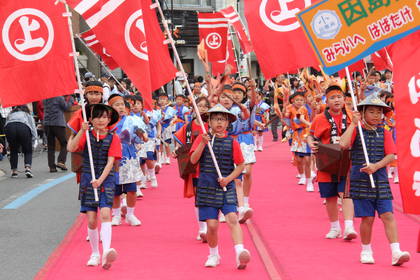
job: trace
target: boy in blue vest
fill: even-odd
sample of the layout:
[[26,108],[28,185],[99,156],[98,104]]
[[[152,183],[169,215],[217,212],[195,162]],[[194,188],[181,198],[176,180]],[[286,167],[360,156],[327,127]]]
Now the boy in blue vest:
[[[396,221],[393,214],[392,198],[393,199],[387,176],[386,166],[390,163],[395,160],[396,149],[390,132],[386,130],[381,126],[384,113],[390,112],[390,108],[375,95],[370,95],[357,106],[360,112],[354,112],[352,122],[340,139],[340,146],[345,149],[351,147],[352,153],[351,159],[352,163],[350,174],[350,194],[353,200],[355,213],[355,217],[361,217],[362,221],[360,227],[360,231],[362,246],[362,251],[360,257],[360,262],[366,264],[373,264],[374,260],[371,245],[371,241],[372,229],[376,211],[378,214],[384,224],[386,235],[390,243],[392,254],[392,265],[398,266],[410,260],[410,253],[400,250]],[[356,128],[359,121],[362,121],[363,133],[369,158],[370,164],[366,165],[365,159],[362,147],[361,138]],[[375,188],[371,187],[369,175],[372,174],[375,184]]]
[[[239,269],[245,269],[250,259],[250,252],[244,248],[243,241],[243,234],[238,220],[237,211],[237,197],[234,180],[240,175],[244,168],[244,160],[239,143],[230,136],[227,136],[227,128],[230,123],[236,121],[236,116],[221,105],[217,104],[203,115],[204,120],[208,119],[210,129],[208,134],[199,135],[194,142],[190,151],[191,157],[190,159],[193,164],[199,163],[199,177],[196,190],[196,205],[199,209],[199,217],[200,221],[206,221],[207,225],[207,239],[210,249],[210,253],[205,264],[206,267],[216,267],[220,262],[220,257],[218,251],[218,216],[220,211],[225,215],[226,221],[230,229],[235,246],[237,267]],[[216,158],[223,177],[219,179],[207,143],[211,143]],[[228,191],[223,191],[224,187]]]

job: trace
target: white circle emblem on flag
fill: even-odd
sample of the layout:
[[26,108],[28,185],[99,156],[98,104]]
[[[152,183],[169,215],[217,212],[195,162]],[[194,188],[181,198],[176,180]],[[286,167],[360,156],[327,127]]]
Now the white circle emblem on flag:
[[205,41],[207,46],[212,49],[216,49],[220,47],[222,44],[222,38],[219,33],[214,32],[209,34],[208,34]]
[[125,26],[124,36],[126,44],[131,53],[140,59],[148,61],[148,54],[146,37],[142,11],[141,9],[132,14],[128,19]]
[[[296,14],[302,10],[299,8],[308,8],[311,4],[311,0],[277,0],[277,5],[274,0],[262,0],[259,9],[259,14],[262,21],[267,27],[274,31],[281,32],[287,32],[292,31],[300,27],[300,24],[296,18]],[[295,3],[299,3],[304,2],[304,7],[297,8]],[[295,4],[294,6],[291,4]]]
[[[25,8],[14,11],[6,20],[2,29],[2,40],[7,51],[14,57],[19,60],[26,61],[33,61],[41,59],[51,50],[54,39],[54,30],[53,25],[50,19],[46,14],[39,10],[30,8]],[[9,32],[19,30],[19,32],[15,32],[12,34]]]

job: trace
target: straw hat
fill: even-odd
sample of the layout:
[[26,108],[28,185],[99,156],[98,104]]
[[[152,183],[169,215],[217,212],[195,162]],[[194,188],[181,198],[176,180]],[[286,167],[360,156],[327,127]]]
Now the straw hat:
[[201,116],[203,120],[203,121],[207,121],[212,113],[220,113],[227,114],[228,118],[229,118],[229,122],[233,122],[236,121],[237,117],[223,106],[224,105],[218,104],[217,104],[214,106],[205,113],[204,112]]
[[384,114],[387,113],[392,110],[391,108],[378,97],[374,94],[371,95],[367,97],[357,105],[358,110],[362,110],[364,108],[362,107],[371,106],[383,107],[383,112]]

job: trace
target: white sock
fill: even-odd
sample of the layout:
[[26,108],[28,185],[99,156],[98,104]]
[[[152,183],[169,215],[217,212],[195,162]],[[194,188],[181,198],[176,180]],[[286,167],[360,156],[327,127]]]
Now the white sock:
[[209,247],[210,256],[211,255],[219,255],[218,246],[217,246],[213,248]]
[[126,198],[123,198],[121,201],[121,206],[127,206]]
[[199,222],[199,231],[203,233],[207,233],[207,224],[208,223],[204,222],[199,221],[198,224]]
[[390,243],[391,250],[392,252],[396,252],[401,251],[400,248],[400,243],[396,242],[398,243]]
[[243,198],[244,203],[244,207],[249,207],[249,197],[245,196]]
[[353,224],[353,220],[344,220],[345,228],[353,228],[354,227]]
[[127,216],[132,216],[134,213],[135,208],[133,207],[127,207]]
[[330,222],[331,226],[331,229],[339,229],[339,230],[341,229],[339,221],[337,220],[338,221]]
[[371,252],[372,252],[371,244],[362,244],[362,251]]
[[98,229],[92,229],[88,228],[88,232],[89,242],[92,250],[92,254],[99,255],[100,255],[99,248],[99,236]]
[[243,244],[238,244],[234,246],[236,254],[238,255],[239,254],[244,250],[244,248]]
[[305,178],[305,174],[303,173],[298,175],[300,176],[299,177],[300,179]]
[[115,216],[121,216],[121,208],[112,208],[112,215]]
[[112,227],[111,222],[102,222],[101,227],[101,236],[103,252],[105,252],[110,249],[112,234]]
[[153,167],[152,169],[148,169],[147,171],[151,179],[156,177],[155,174],[155,170]]

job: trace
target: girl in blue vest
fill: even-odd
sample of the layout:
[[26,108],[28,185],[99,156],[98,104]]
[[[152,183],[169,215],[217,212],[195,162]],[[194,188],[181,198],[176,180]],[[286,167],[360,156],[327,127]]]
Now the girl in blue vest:
[[[112,263],[116,258],[117,254],[114,248],[110,248],[112,235],[111,220],[111,211],[115,188],[115,181],[112,169],[115,161],[121,158],[121,145],[118,135],[108,132],[108,126],[118,122],[118,113],[109,106],[102,104],[95,104],[87,107],[87,115],[89,120],[93,127],[89,132],[90,141],[92,150],[93,163],[96,179],[92,179],[89,157],[86,141],[86,132],[89,128],[88,123],[82,123],[81,128],[75,136],[69,140],[67,148],[70,152],[74,152],[78,151],[83,152],[83,161],[79,193],[79,198],[81,201],[81,208],[80,212],[86,213],[88,221],[88,236],[92,251],[90,258],[87,263],[88,266],[98,266],[101,262],[99,247],[99,238],[97,220],[97,210],[100,209],[101,227],[101,237],[103,250],[102,265],[103,269],[109,269]],[[98,189],[99,202],[95,202],[94,192],[94,188]]]
[[161,161],[165,164],[170,164],[170,157],[171,153],[170,148],[170,144],[172,143],[172,139],[173,121],[176,116],[176,110],[169,105],[169,101],[168,97],[165,93],[159,94],[159,99],[158,101],[161,108],[162,117],[161,121],[162,131],[161,140],[163,141],[162,152],[162,157]]
[[187,121],[187,116],[189,111],[188,107],[184,105],[185,101],[185,96],[183,95],[177,95],[175,99],[176,104],[173,108],[175,109],[176,113],[175,128],[175,132],[179,130]]
[[[218,250],[218,216],[220,211],[224,214],[232,235],[232,238],[235,245],[237,268],[244,269],[250,260],[250,252],[244,248],[243,241],[243,234],[238,220],[237,211],[237,197],[235,188],[234,179],[240,175],[244,168],[244,161],[239,143],[230,136],[227,136],[227,128],[230,123],[236,121],[236,116],[230,112],[219,103],[212,108],[203,116],[205,120],[209,119],[208,123],[210,128],[209,134],[203,134],[198,136],[194,142],[190,151],[191,157],[190,159],[193,164],[199,163],[199,175],[196,192],[196,205],[199,209],[199,217],[200,221],[206,221],[207,225],[207,239],[210,249],[210,253],[205,264],[206,267],[216,267],[220,262],[220,258]],[[219,179],[207,143],[211,143],[221,173],[223,177]],[[226,191],[222,190],[226,187]]]
[[[376,211],[384,224],[386,235],[390,244],[392,255],[392,265],[398,266],[410,260],[410,253],[400,250],[400,247],[396,223],[393,213],[392,201],[393,197],[389,184],[387,175],[386,166],[395,159],[396,149],[390,132],[386,130],[381,126],[384,113],[390,112],[390,108],[375,95],[370,95],[357,106],[362,113],[354,112],[352,122],[340,139],[340,144],[342,148],[347,148],[351,147],[352,153],[351,157],[352,165],[350,173],[350,195],[353,200],[355,213],[355,217],[361,217],[362,221],[360,227],[360,232],[362,244],[362,251],[360,257],[361,263],[368,264],[373,264],[374,260],[371,246],[372,230]],[[361,138],[356,128],[359,120],[362,120],[363,132],[370,164],[366,165],[365,159],[362,147]],[[370,173],[374,177],[375,189],[371,186],[369,177]]]

